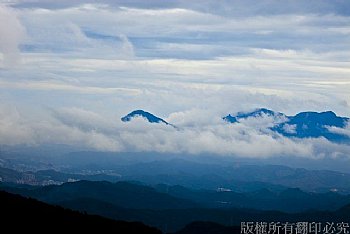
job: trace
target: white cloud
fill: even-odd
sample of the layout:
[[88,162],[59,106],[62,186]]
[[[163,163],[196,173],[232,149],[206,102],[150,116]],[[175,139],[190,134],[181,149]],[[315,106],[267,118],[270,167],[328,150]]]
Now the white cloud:
[[293,125],[288,124],[284,124],[283,127],[283,131],[290,134],[295,134],[296,132],[296,125],[294,124],[295,125],[291,124]]
[[18,18],[17,13],[13,10],[8,7],[0,4],[0,55],[2,52],[2,66],[6,67],[15,65],[19,62],[20,58],[20,54],[19,45],[23,40],[25,36],[25,30]]
[[133,45],[130,41],[126,35],[122,34],[119,37],[121,41],[121,45],[120,43],[117,53],[121,54],[120,55],[120,58],[129,59],[133,59],[135,57],[135,53]]
[[346,136],[350,138],[350,121],[348,121],[347,126],[346,124],[345,128],[329,127],[328,128],[329,131],[337,134],[341,134]]
[[0,107],[0,140],[1,144],[7,145],[26,144],[34,144],[36,143],[32,133],[30,125],[29,126],[16,109],[17,108],[2,104]]
[[[118,141],[94,129],[81,128],[90,118],[94,120],[100,120],[96,114],[92,114],[79,109],[75,110],[63,110],[61,114],[65,112],[73,111],[78,114],[80,118],[75,125],[70,124],[66,125],[53,119],[48,119],[40,121],[31,121],[14,107],[11,107],[7,105],[0,105],[0,143],[6,145],[16,145],[20,144],[32,146],[46,144],[63,144],[87,148],[85,149],[90,149],[106,151],[118,151],[122,149]],[[91,116],[84,116],[83,113],[87,113]],[[63,120],[67,122],[66,119]],[[100,125],[104,123],[99,123]]]
[[0,81],[1,88],[14,89],[32,90],[55,91],[59,91],[88,94],[104,94],[123,93],[131,95],[136,95],[140,94],[140,90],[136,89],[129,88],[115,87],[94,87],[81,85],[71,84],[64,83],[51,81],[51,82],[44,81],[40,82],[14,82]]
[[55,118],[67,126],[76,127],[84,131],[107,132],[113,129],[113,121],[109,122],[103,118],[103,117],[96,113],[78,108],[74,107],[72,108],[63,108],[57,109],[52,110],[53,117]]

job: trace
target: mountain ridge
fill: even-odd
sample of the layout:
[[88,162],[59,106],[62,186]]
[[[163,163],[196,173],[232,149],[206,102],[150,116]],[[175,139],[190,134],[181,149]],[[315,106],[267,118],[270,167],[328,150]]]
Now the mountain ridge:
[[135,110],[131,112],[125,116],[121,118],[121,121],[124,122],[129,122],[135,118],[140,117],[144,118],[145,119],[150,123],[163,123],[167,125],[169,125],[169,123],[161,118],[158,117],[149,112],[139,109],[140,110]]
[[337,116],[333,111],[328,111],[320,112],[310,111],[300,112],[293,116],[288,116],[283,113],[274,111],[264,108],[260,108],[250,112],[238,112],[237,115],[232,115],[230,114],[222,118],[226,122],[234,124],[234,123],[238,123],[243,119],[254,118],[268,116],[278,118],[279,122],[269,129],[273,131],[282,135],[286,137],[305,138],[316,138],[323,137],[330,141],[343,142],[350,140],[349,136],[339,133],[330,131],[330,128],[345,128],[349,121],[349,118]]
[[[331,128],[337,128],[344,129],[347,125],[350,118],[337,116],[333,111],[328,111],[320,112],[310,111],[300,112],[293,116],[288,116],[283,113],[274,111],[266,108],[258,108],[250,112],[239,112],[235,115],[229,114],[226,116],[222,117],[222,120],[228,123],[233,124],[238,123],[242,120],[252,118],[262,118],[266,116],[273,117],[276,122],[274,126],[269,128],[271,130],[286,137],[303,138],[317,138],[322,137],[332,141],[345,143],[349,141],[350,137],[344,134],[331,130]],[[159,123],[172,126],[178,130],[178,127],[151,113],[143,110],[135,110],[120,119],[124,122],[129,122],[136,118],[141,117],[150,123]]]

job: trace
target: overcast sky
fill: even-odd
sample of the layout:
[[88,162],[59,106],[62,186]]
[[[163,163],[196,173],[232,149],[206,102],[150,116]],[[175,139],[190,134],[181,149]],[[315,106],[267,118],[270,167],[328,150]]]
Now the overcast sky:
[[[63,143],[87,146],[93,149],[123,151],[133,149],[142,151],[215,152],[255,157],[285,154],[316,157],[326,155],[349,155],[349,147],[330,143],[323,139],[299,142],[281,137],[277,140],[268,134],[261,134],[261,126],[248,127],[244,125],[228,126],[221,123],[221,117],[231,113],[264,107],[291,115],[304,111],[322,111],[331,110],[342,116],[350,116],[350,2],[346,0],[289,0],[283,1],[271,0],[175,1],[155,0],[79,1],[63,0],[0,0],[0,144],[30,144]],[[120,123],[120,117],[135,109],[144,109],[175,124],[188,128],[182,131],[152,126],[139,122],[133,125]]]

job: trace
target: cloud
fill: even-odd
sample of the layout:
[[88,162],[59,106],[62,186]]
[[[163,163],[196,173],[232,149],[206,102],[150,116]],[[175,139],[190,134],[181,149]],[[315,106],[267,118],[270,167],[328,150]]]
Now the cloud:
[[[122,146],[120,145],[118,141],[92,128],[86,128],[87,124],[84,122],[89,122],[89,118],[94,119],[94,123],[99,123],[96,120],[100,120],[97,114],[92,114],[86,111],[77,109],[67,110],[64,109],[53,113],[55,116],[61,120],[49,119],[39,121],[35,120],[30,120],[22,113],[18,111],[16,107],[1,104],[0,109],[0,143],[6,145],[25,145],[34,146],[46,144],[63,144],[78,147],[82,147],[86,149],[91,149],[105,151],[120,151]],[[71,123],[62,116],[66,112],[68,117],[70,112],[73,112],[80,116],[79,120]],[[100,123],[97,128],[104,123]],[[90,116],[83,115],[85,114],[90,114]]]
[[[192,50],[201,46],[213,46],[218,45],[219,49],[213,49],[211,54],[206,56],[222,56],[251,46],[283,49],[287,50],[291,48],[299,50],[306,45],[317,50],[326,50],[333,47],[340,48],[349,47],[345,41],[339,39],[338,35],[342,37],[349,35],[348,16],[329,14],[322,14],[322,18],[317,14],[304,14],[294,13],[271,15],[247,15],[243,17],[231,16],[224,17],[211,12],[201,12],[185,5],[179,8],[151,9],[132,7],[125,7],[121,4],[114,8],[96,4],[82,5],[74,5],[63,9],[21,9],[21,17],[26,27],[35,44],[43,46],[54,46],[56,42],[67,42],[66,46],[75,41],[72,45],[86,44],[83,34],[87,32],[99,37],[100,41],[105,45],[112,42],[114,36],[116,42],[119,35],[125,35],[132,38],[147,41],[139,44],[135,47],[143,53],[156,55],[163,51],[165,57],[164,48],[173,53],[179,48]],[[328,42],[333,41],[337,43],[323,43],[319,41],[315,43],[309,43],[315,35],[322,35]],[[52,24],[59,25],[54,31],[51,27]],[[192,55],[199,54],[198,50],[193,50]],[[223,45],[230,50],[222,49]],[[187,43],[187,48],[182,47]],[[153,50],[148,50],[151,45]],[[99,41],[95,41],[91,44],[95,44]],[[135,18],[139,19],[136,23]]]
[[0,81],[1,88],[14,89],[32,90],[53,91],[57,91],[72,92],[76,94],[78,93],[93,94],[104,94],[123,93],[129,95],[139,95],[141,90],[129,88],[115,87],[95,87],[73,84],[69,84],[58,82],[50,81],[52,82],[47,82],[43,81],[39,82],[8,82]]
[[348,121],[348,122],[345,127],[345,128],[329,127],[328,128],[329,131],[337,134],[341,134],[349,137],[350,139],[350,121]]
[[293,125],[288,124],[284,124],[283,126],[283,130],[285,133],[292,134],[296,134],[296,124],[291,124]]
[[[258,2],[251,0],[240,0],[220,1],[220,3],[214,2],[211,0],[199,0],[194,2],[183,0],[166,1],[160,0],[149,0],[146,2],[142,0],[101,0],[98,4],[107,6],[111,8],[121,6],[138,8],[151,9],[187,8],[198,11],[207,12],[212,12],[217,14],[226,16],[235,15],[239,16],[256,15],[287,14],[291,12],[302,14],[309,13],[320,13],[324,14],[329,13],[349,15],[348,4],[347,0],[339,0],[335,2],[332,0],[325,0],[321,2],[317,1],[311,1],[299,0],[279,2],[279,1],[262,0]],[[89,5],[97,3],[93,0],[63,0],[59,1],[51,0],[44,0],[40,1],[32,0],[13,0],[11,1],[4,1],[20,8],[36,8],[57,9],[68,8],[85,4]]]
[[52,109],[52,114],[54,118],[58,120],[65,125],[78,128],[84,131],[104,132],[108,132],[109,130],[113,129],[113,121],[109,122],[103,118],[103,117],[96,113],[79,108],[74,107],[72,108],[68,108]]
[[[19,15],[28,35],[21,49],[25,52],[40,54],[54,54],[72,57],[99,58],[105,59],[109,58],[118,59],[130,59],[134,58],[134,46],[125,33],[115,30],[110,30],[107,35],[99,34],[98,28],[114,27],[115,22],[104,22],[106,17],[103,17],[104,8],[98,5],[92,5],[89,7],[84,5],[76,8],[71,8],[60,10],[54,10],[38,8],[39,9],[21,9],[17,11]],[[98,26],[95,29],[94,25]],[[92,27],[89,26],[90,22]]]
[[12,9],[3,5],[0,5],[0,52],[2,55],[2,62],[4,67],[12,66],[18,63],[20,59],[20,52],[19,47],[20,43],[24,40],[25,36],[25,30],[20,21],[18,17],[16,12]]
[[[348,157],[350,146],[332,143],[323,138],[313,139],[288,139],[267,129],[275,120],[266,116],[258,117],[265,125],[256,124],[258,119],[253,118],[246,122],[235,124],[230,124],[220,121],[209,124],[194,125],[190,126],[187,120],[183,121],[184,125],[180,125],[178,129],[165,125],[148,123],[141,119],[136,119],[128,123],[123,123],[118,119],[107,119],[96,113],[75,107],[52,110],[52,118],[40,121],[31,121],[27,119],[13,107],[1,107],[0,122],[1,127],[0,136],[1,143],[13,145],[20,144],[36,145],[45,144],[65,144],[88,149],[119,152],[129,151],[173,153],[180,153],[197,155],[202,154],[255,158],[267,158],[279,156],[292,157],[302,157],[315,159],[329,157],[333,158]],[[192,116],[184,114],[183,119]]]
[[34,144],[36,143],[31,130],[30,124],[26,123],[26,122],[15,107],[7,105],[2,104],[0,107],[0,140],[1,144],[7,145],[28,144]]
[[[13,21],[1,20],[0,24],[9,34],[18,32],[15,21],[26,29],[27,37],[22,44],[20,39],[11,41],[13,54],[21,54],[22,61],[20,69],[0,69],[1,101],[18,107],[12,110],[1,106],[1,142],[5,144],[44,144],[48,142],[77,145],[99,150],[122,151],[128,150],[189,153],[214,153],[220,155],[237,155],[245,157],[269,157],[275,155],[294,155],[315,158],[332,155],[346,155],[349,150],[347,146],[329,143],[326,139],[306,139],[300,141],[273,134],[268,129],[275,120],[270,118],[250,119],[236,125],[228,125],[220,119],[229,113],[265,107],[291,115],[301,111],[319,111],[332,110],[341,115],[349,116],[349,60],[349,14],[343,10],[345,1],[326,1],[316,4],[312,1],[289,1],[285,3],[266,1],[223,1],[219,3],[205,0],[196,2],[182,1],[101,1],[99,5],[91,1],[27,1],[17,0],[10,4],[15,10],[2,6],[1,11],[12,17]],[[134,109],[146,109],[179,126],[177,130],[170,127],[146,124],[141,120],[128,124],[120,124],[119,117]],[[7,53],[7,62],[11,56]]]
[[121,48],[119,52],[120,53],[121,53],[124,58],[134,58],[135,54],[133,45],[132,44],[127,37],[128,36],[121,34],[119,37],[122,43],[121,44]]

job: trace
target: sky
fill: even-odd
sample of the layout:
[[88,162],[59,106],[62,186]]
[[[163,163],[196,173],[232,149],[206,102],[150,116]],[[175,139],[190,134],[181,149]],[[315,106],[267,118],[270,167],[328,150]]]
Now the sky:
[[[128,0],[77,1],[31,0],[0,0],[0,144],[11,145],[21,144],[34,145],[54,143],[75,145],[103,151],[156,151],[160,152],[213,153],[220,155],[237,155],[247,157],[268,157],[278,155],[290,155],[313,158],[326,157],[349,157],[350,146],[331,143],[324,139],[312,139],[300,141],[281,137],[276,138],[267,129],[274,120],[267,117],[262,121],[251,120],[246,124],[227,125],[220,120],[222,116],[240,111],[247,111],[262,107],[292,115],[302,111],[333,111],[341,116],[350,116],[350,2],[346,0],[287,0],[283,1],[271,0],[224,0],[220,1],[206,0],[193,1],[177,0]],[[178,126],[181,130],[148,124],[138,119],[132,123],[121,123],[120,118],[135,109],[144,109]],[[340,130],[350,135],[350,127]]]

